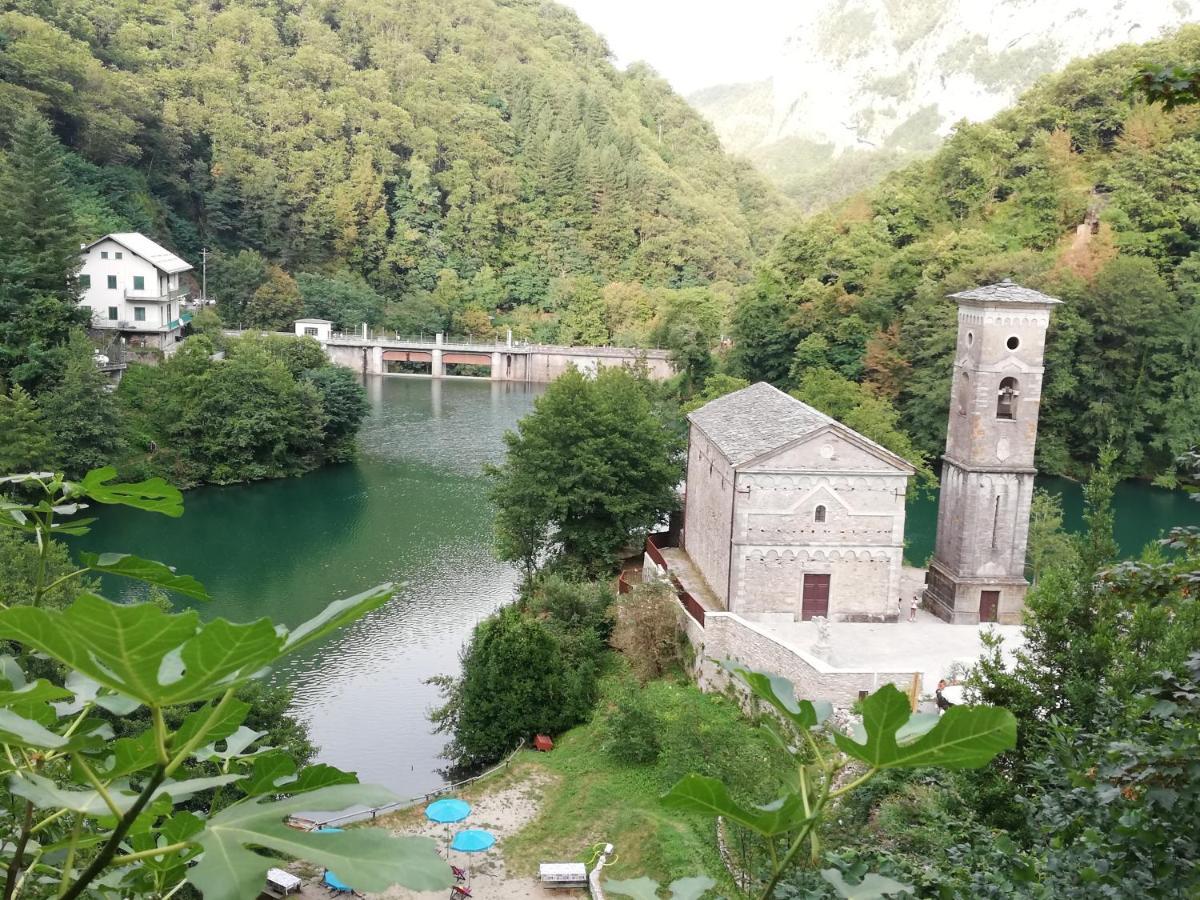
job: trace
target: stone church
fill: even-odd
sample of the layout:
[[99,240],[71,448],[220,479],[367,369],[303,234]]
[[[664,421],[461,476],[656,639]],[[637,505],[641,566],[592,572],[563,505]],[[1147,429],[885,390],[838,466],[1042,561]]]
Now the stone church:
[[906,488],[914,469],[905,460],[831,418],[767,384],[761,382],[712,401],[689,415],[690,424],[683,547],[714,592],[730,612],[788,614],[799,620],[820,616],[842,620],[879,621],[896,617],[902,563]]
[[[821,616],[840,621],[895,621],[903,561],[906,488],[914,469],[905,460],[833,419],[763,382],[714,400],[690,414],[683,548],[726,610],[734,613],[787,615],[799,621]],[[959,326],[935,551],[927,577],[924,606],[951,623],[1020,622],[1026,588],[1024,570],[1045,335],[1055,299],[1007,281],[952,295],[959,303]]]

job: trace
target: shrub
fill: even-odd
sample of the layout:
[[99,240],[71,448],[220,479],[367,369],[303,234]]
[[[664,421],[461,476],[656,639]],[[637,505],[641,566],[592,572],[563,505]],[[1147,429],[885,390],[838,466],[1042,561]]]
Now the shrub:
[[661,751],[660,734],[661,723],[651,703],[649,694],[634,682],[624,681],[616,693],[602,723],[603,750],[616,761],[628,764],[644,765],[656,762]]
[[548,574],[536,578],[530,591],[529,608],[531,612],[570,632],[592,631],[603,641],[607,641],[613,630],[612,607],[616,598],[610,588],[604,583],[571,581],[557,574]]
[[655,581],[638,585],[616,605],[616,622],[612,636],[612,645],[625,656],[637,677],[644,682],[678,668],[683,660],[683,634],[680,627],[680,611],[670,586],[664,582]]

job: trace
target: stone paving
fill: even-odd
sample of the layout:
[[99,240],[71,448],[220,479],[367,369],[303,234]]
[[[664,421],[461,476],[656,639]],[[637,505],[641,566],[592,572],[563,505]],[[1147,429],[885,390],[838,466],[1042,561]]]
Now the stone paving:
[[[923,689],[931,692],[939,679],[948,677],[954,662],[970,666],[983,652],[982,634],[991,628],[1003,638],[1005,655],[1010,661],[1012,652],[1023,640],[1022,627],[1010,625],[951,625],[924,611],[919,611],[919,620],[914,623],[830,623],[830,652],[821,658],[839,669],[923,672]],[[812,653],[818,638],[817,626],[811,622],[794,622],[746,617],[752,621],[756,621],[782,643]]]

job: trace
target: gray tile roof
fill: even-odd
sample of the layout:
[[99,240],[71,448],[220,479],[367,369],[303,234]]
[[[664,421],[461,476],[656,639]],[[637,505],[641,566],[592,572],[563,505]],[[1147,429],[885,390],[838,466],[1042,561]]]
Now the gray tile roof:
[[992,303],[1050,304],[1060,304],[1061,300],[1017,284],[1007,278],[997,283],[947,295],[955,299],[980,301]]
[[698,426],[732,464],[736,466],[776,449],[834,422],[830,417],[764,382],[759,382],[710,402],[689,414],[688,419]]
[[759,382],[740,390],[716,399],[689,414],[687,418],[709,438],[734,467],[781,448],[827,426],[831,425],[857,440],[896,467],[911,474],[915,470],[909,463],[889,450],[825,414],[764,382]]

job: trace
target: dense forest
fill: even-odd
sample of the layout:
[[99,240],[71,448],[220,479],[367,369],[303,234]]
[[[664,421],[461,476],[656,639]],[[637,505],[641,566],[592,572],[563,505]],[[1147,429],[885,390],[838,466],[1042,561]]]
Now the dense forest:
[[[0,144],[9,144],[16,109],[33,105],[48,117],[69,151],[81,233],[141,230],[196,262],[203,244],[215,250],[209,288],[232,323],[274,326],[308,304],[351,327],[364,320],[406,332],[448,327],[475,331],[516,306],[525,310],[511,324],[530,337],[543,320],[571,319],[562,335],[541,326],[540,339],[613,339],[613,328],[644,341],[657,298],[643,293],[741,282],[778,234],[781,215],[776,196],[752,170],[724,155],[711,128],[645,66],[618,72],[603,41],[562,6],[530,0],[341,0],[248,2],[15,0],[0,17]],[[614,284],[642,304],[629,323],[601,315],[600,288]]]
[[730,367],[733,374],[795,388],[816,372],[857,382],[894,404],[921,452],[940,454],[948,409],[950,361],[956,326],[952,291],[1009,277],[1066,301],[1055,311],[1048,343],[1038,465],[1047,472],[1076,474],[1108,444],[1119,450],[1119,466],[1125,475],[1158,476],[1170,484],[1175,460],[1200,440],[1200,108],[1153,105],[1131,89],[1142,63],[1186,63],[1200,58],[1200,28],[1191,27],[1160,43],[1123,47],[1077,63],[1039,83],[1016,106],[982,125],[963,123],[935,156],[893,174],[872,190],[789,229],[735,309]]

